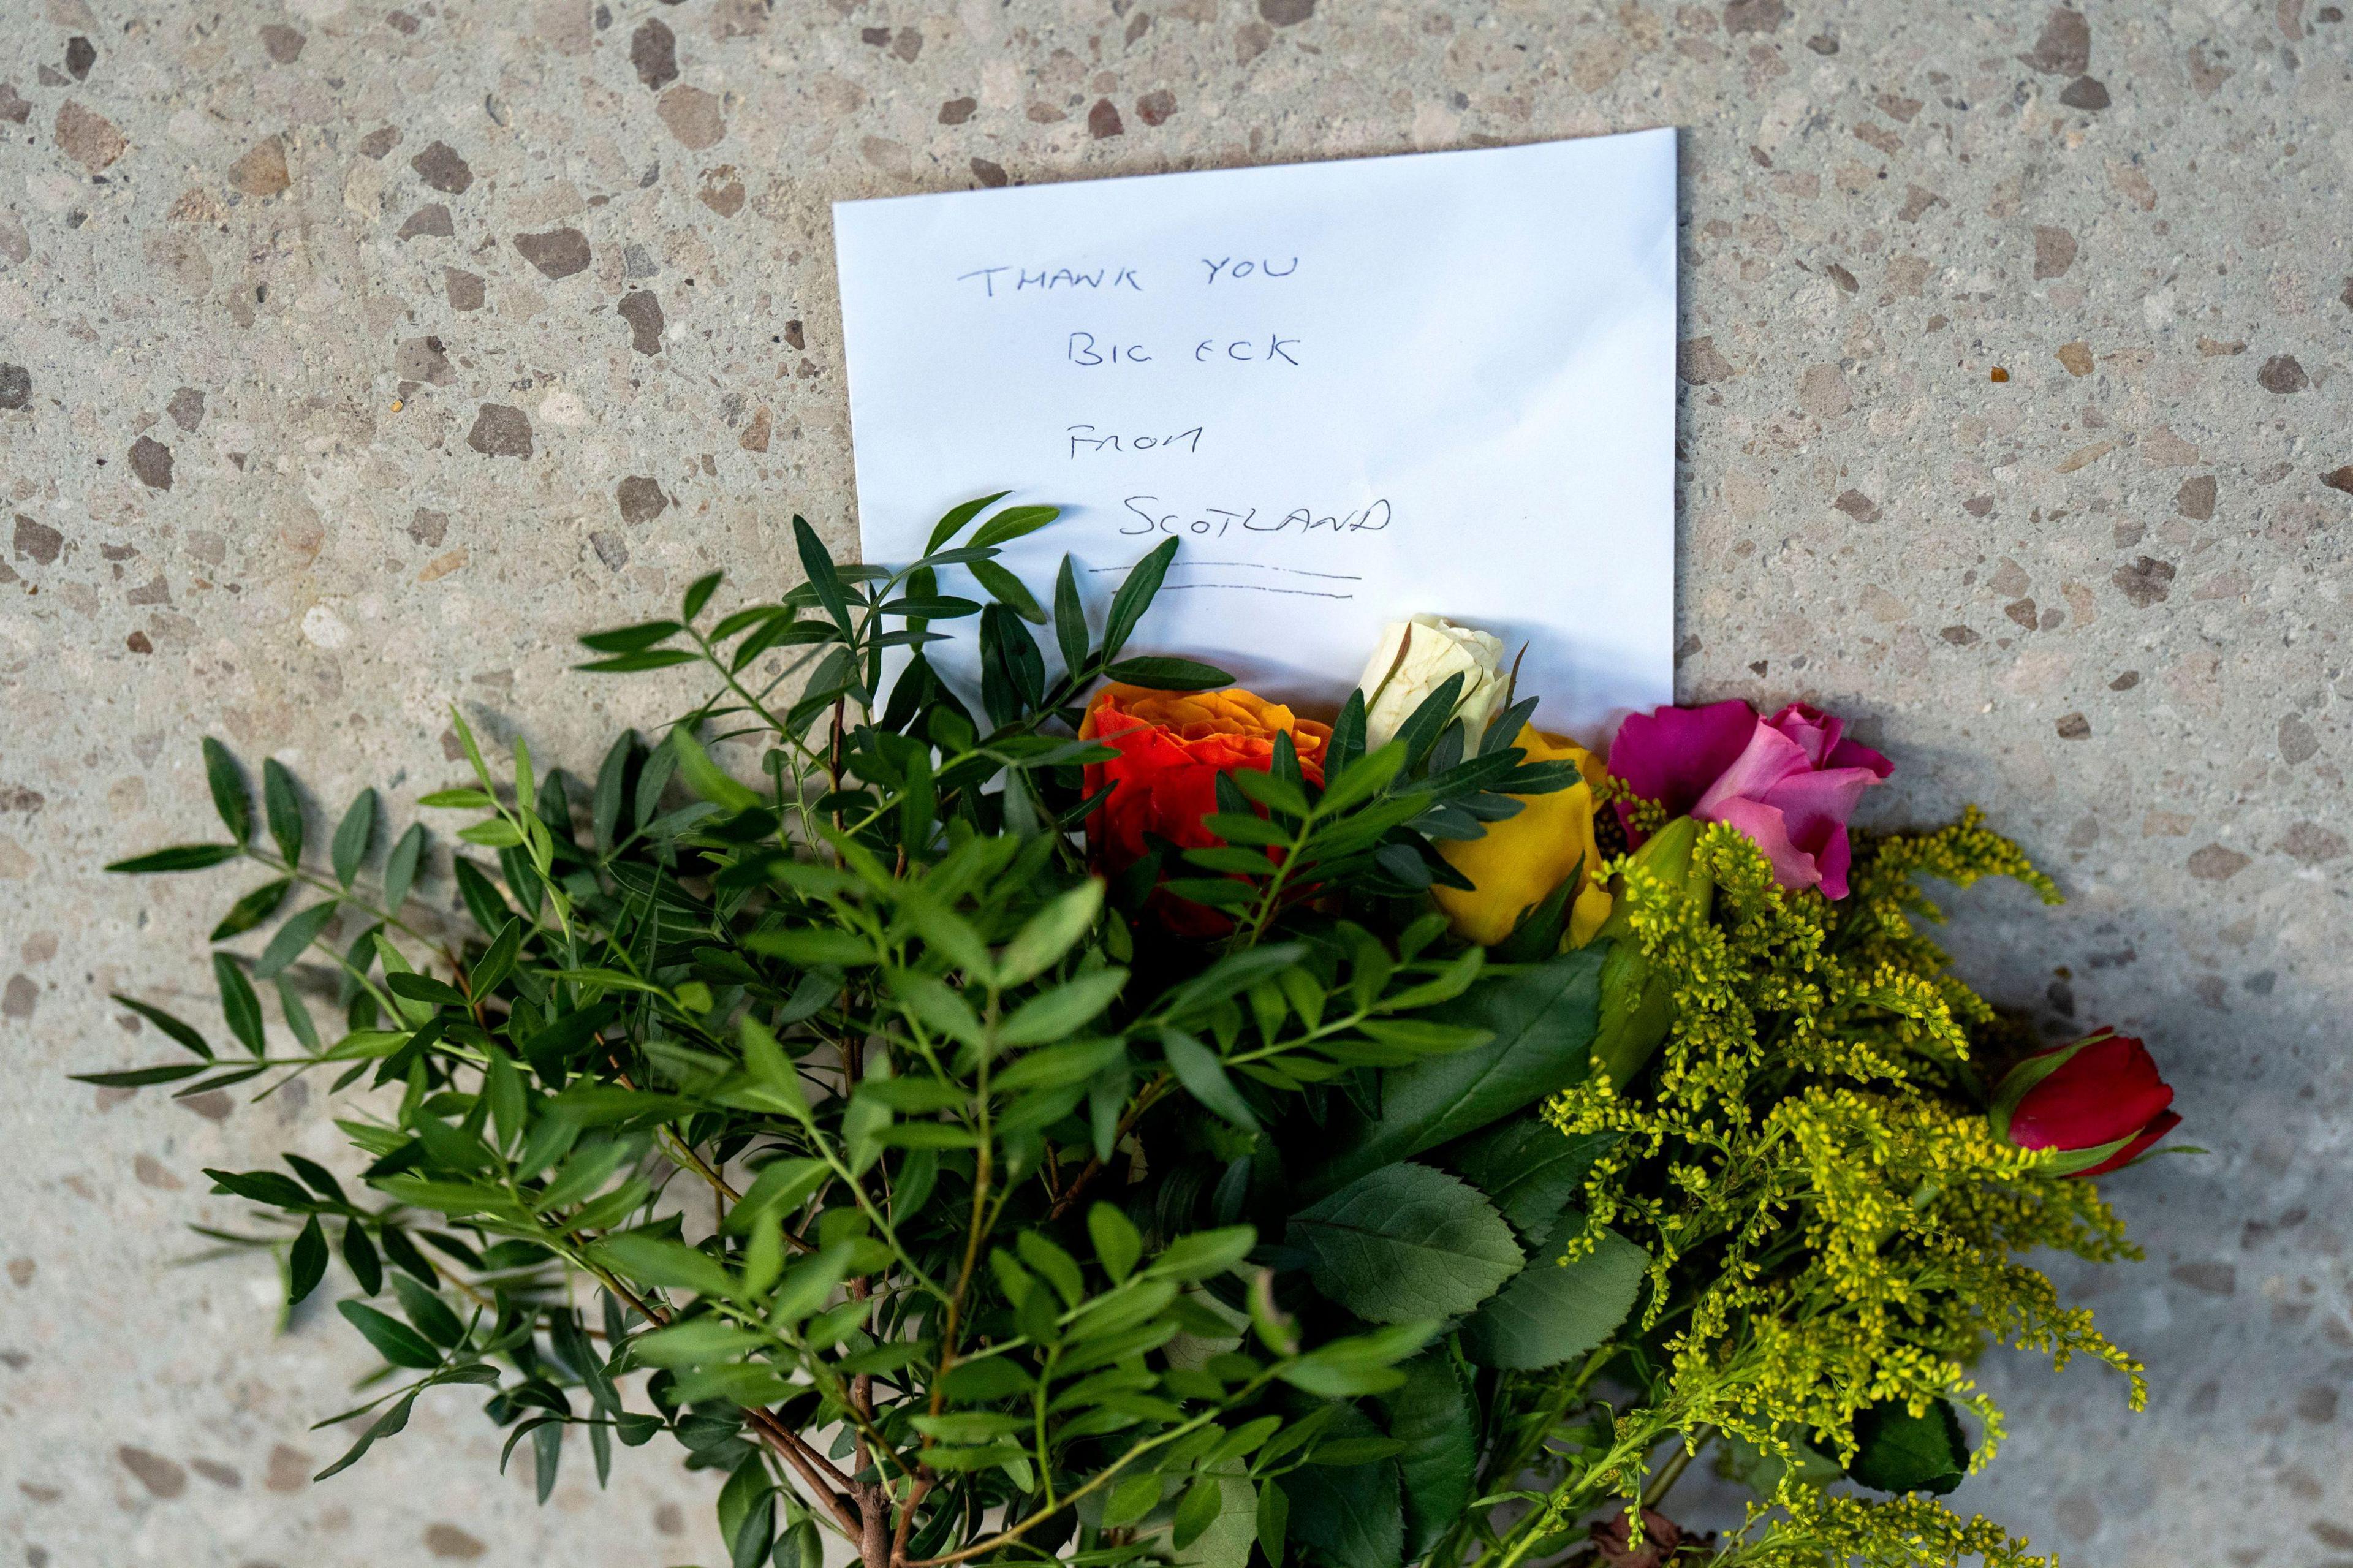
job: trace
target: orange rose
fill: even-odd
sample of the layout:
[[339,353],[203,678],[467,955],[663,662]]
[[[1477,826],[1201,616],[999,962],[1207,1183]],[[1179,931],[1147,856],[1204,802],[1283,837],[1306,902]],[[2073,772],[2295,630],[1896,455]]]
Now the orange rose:
[[[1085,767],[1084,789],[1090,796],[1110,784],[1113,794],[1088,819],[1089,840],[1104,872],[1115,875],[1148,854],[1147,834],[1186,848],[1212,847],[1223,841],[1203,826],[1203,818],[1218,811],[1215,775],[1247,769],[1271,771],[1276,734],[1290,734],[1303,777],[1320,786],[1330,729],[1242,689],[1176,694],[1112,682],[1094,694],[1080,731],[1081,737],[1113,747],[1119,757]],[[1159,911],[1166,924],[1180,934],[1207,939],[1230,929],[1225,917],[1201,905],[1168,899]]]

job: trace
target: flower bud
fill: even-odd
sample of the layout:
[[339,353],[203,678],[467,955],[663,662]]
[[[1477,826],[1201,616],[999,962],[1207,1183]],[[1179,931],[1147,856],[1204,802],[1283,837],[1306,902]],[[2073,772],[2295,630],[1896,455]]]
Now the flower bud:
[[2141,1039],[2104,1029],[2084,1037],[2027,1057],[2011,1068],[1996,1089],[1989,1112],[1996,1134],[2020,1149],[2061,1151],[2051,1169],[2063,1176],[2098,1176],[2131,1162],[2180,1123],[2181,1118],[2168,1109],[2174,1097]]

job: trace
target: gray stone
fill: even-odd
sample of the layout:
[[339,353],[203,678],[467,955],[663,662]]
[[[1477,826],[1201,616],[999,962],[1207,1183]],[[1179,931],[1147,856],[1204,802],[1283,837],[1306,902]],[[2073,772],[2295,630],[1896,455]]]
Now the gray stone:
[[518,407],[494,403],[482,404],[466,442],[476,452],[491,457],[530,458],[533,453],[533,428],[527,416]]

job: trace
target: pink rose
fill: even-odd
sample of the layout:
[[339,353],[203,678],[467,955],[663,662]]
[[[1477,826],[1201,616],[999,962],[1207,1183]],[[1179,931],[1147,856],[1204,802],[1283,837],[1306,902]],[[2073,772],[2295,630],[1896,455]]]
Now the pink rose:
[[[1751,838],[1769,857],[1778,884],[1790,889],[1818,887],[1831,899],[1846,897],[1851,851],[1847,825],[1864,790],[1883,781],[1893,769],[1887,757],[1842,736],[1843,721],[1795,702],[1766,721],[1744,701],[1734,700],[1694,709],[1667,707],[1625,719],[1609,751],[1607,768],[1636,795],[1660,803],[1671,817],[1688,814],[1702,822],[1726,822]],[[1641,842],[1627,802],[1618,806],[1632,843]]]

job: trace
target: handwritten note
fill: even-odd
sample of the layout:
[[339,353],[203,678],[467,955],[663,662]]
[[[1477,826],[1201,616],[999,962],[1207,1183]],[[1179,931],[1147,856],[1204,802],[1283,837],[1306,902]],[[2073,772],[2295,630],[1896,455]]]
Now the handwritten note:
[[[834,207],[863,551],[868,561],[902,563],[920,553],[932,523],[956,500],[1011,486],[1015,500],[1062,505],[1064,520],[1009,549],[1006,561],[1044,595],[1066,551],[1098,616],[1124,570],[1166,538],[1185,542],[1134,650],[1181,652],[1216,663],[1263,692],[1328,710],[1355,681],[1385,622],[1426,610],[1492,631],[1525,654],[1519,690],[1543,695],[1542,724],[1589,737],[1621,712],[1672,700],[1675,132],[1664,130],[1556,143],[849,202]],[[975,668],[969,621],[932,656],[952,677]]]

